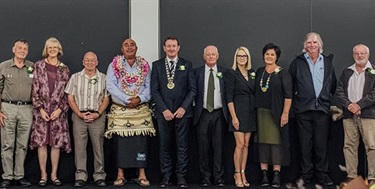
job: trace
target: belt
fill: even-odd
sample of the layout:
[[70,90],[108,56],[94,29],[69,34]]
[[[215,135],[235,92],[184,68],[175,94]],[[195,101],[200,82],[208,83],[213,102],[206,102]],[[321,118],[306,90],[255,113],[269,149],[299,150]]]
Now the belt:
[[86,110],[84,111],[79,111],[82,113],[88,113],[86,112],[95,113],[100,113],[98,111],[92,110]]
[[[218,109],[214,109],[211,113],[222,110],[222,108],[216,108]],[[209,111],[207,109],[204,110]]]
[[30,105],[33,103],[30,101],[14,101],[4,100],[0,100],[3,102],[16,105]]

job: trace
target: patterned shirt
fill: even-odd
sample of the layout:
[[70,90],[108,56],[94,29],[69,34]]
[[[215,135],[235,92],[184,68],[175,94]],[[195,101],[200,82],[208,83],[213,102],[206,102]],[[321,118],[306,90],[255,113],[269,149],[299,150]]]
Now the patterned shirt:
[[77,73],[73,74],[68,83],[65,89],[65,93],[73,95],[76,102],[78,106],[80,111],[87,111],[89,110],[94,111],[98,111],[104,97],[108,97],[110,95],[106,89],[106,75],[96,70],[95,76],[89,78],[85,73],[84,69]]

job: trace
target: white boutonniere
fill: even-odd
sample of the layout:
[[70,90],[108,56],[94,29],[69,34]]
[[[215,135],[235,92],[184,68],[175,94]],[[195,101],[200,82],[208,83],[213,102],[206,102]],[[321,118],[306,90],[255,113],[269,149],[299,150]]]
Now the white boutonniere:
[[65,65],[63,62],[59,62],[61,63],[57,66],[61,69],[63,69]]
[[27,67],[27,70],[26,70],[28,74],[32,74],[34,69],[32,68],[34,67],[29,66],[31,67]]
[[372,75],[374,75],[375,73],[375,69],[371,68],[367,68],[368,73]]
[[222,72],[217,72],[216,76],[220,79],[224,77],[223,76]]
[[178,69],[178,70],[183,71],[186,69],[185,66],[186,65],[180,65]]
[[89,83],[94,85],[95,84],[97,83],[97,78],[93,78],[91,79],[90,79]]
[[279,67],[274,70],[274,75],[276,75],[284,68]]
[[256,73],[255,72],[251,72],[250,74],[250,78],[253,79],[255,79],[256,75]]

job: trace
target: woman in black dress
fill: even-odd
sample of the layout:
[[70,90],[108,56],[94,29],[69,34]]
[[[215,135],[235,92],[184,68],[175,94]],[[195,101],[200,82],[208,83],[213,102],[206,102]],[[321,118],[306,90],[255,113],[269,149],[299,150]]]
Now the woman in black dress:
[[268,165],[273,165],[273,173],[272,187],[280,187],[280,175],[281,165],[289,165],[290,158],[289,151],[289,144],[288,125],[289,111],[291,106],[292,88],[292,84],[291,77],[286,69],[281,68],[280,66],[276,64],[280,56],[281,52],[279,47],[269,42],[262,50],[265,66],[258,69],[256,75],[255,99],[256,97],[255,106],[257,109],[257,120],[258,124],[257,135],[257,143],[260,166],[262,171],[262,177],[261,186],[269,186],[270,184],[267,175]]
[[238,187],[250,186],[246,178],[245,172],[248,154],[248,148],[251,135],[252,132],[256,131],[256,123],[254,103],[254,95],[255,73],[251,68],[251,57],[247,47],[238,47],[235,53],[232,69],[227,71],[226,80],[226,97],[230,114],[231,121],[230,122],[229,131],[233,132],[235,137],[236,145],[234,153],[234,164],[235,168],[234,173],[235,184]]

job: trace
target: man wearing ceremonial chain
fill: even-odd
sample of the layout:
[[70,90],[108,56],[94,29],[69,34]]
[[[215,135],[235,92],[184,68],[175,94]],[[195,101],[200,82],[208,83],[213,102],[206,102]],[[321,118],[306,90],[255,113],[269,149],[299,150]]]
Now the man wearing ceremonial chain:
[[[173,173],[172,158],[175,154],[176,160],[175,172],[177,179],[177,186],[181,188],[187,187],[186,179],[188,159],[188,130],[193,113],[192,108],[192,103],[195,98],[196,93],[196,89],[192,64],[191,62],[178,56],[180,45],[178,39],[174,37],[169,37],[164,40],[163,49],[167,56],[154,62],[151,79],[151,93],[156,106],[155,115],[157,121],[160,144],[159,151],[162,180],[158,187],[164,188],[171,184],[170,179]],[[172,142],[176,142],[176,149],[174,154],[172,148]]]

